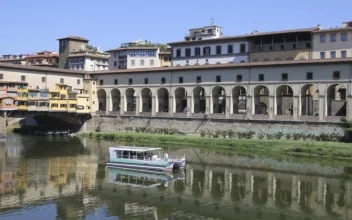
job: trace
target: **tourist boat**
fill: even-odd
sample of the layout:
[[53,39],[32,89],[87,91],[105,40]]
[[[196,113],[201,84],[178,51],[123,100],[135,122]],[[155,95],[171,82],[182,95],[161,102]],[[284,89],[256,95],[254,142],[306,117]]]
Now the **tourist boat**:
[[108,173],[109,183],[120,185],[126,185],[136,187],[142,187],[147,188],[159,186],[161,185],[167,187],[169,182],[172,182],[185,179],[184,171],[179,171],[172,173],[167,173],[163,172],[157,173],[152,173],[144,171],[131,170],[118,168],[108,168]]
[[157,150],[161,150],[161,148],[136,147],[135,147],[121,146],[117,147],[109,147],[109,161],[105,164],[110,167],[119,167],[131,169],[140,169],[159,172],[162,171],[171,171],[174,169],[182,169],[185,165],[186,161],[184,157],[180,160],[176,159],[170,159],[165,154],[164,159],[153,153]]

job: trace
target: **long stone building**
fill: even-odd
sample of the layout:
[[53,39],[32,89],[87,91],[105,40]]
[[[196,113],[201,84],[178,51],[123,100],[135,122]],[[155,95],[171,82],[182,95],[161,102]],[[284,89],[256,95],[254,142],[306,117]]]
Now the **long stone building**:
[[180,117],[204,117],[242,119],[285,120],[322,121],[340,121],[343,117],[352,121],[352,89],[351,85],[352,63],[351,57],[343,59],[313,60],[265,62],[211,65],[129,70],[103,71],[91,73],[91,77],[97,79],[98,114],[118,114]]

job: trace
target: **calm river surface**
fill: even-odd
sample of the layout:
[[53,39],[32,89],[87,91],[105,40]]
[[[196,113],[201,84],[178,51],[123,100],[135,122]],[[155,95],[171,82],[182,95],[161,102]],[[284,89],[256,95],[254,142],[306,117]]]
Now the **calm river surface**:
[[252,157],[194,149],[185,149],[165,148],[160,152],[168,151],[170,156],[177,155],[186,155],[187,165],[184,172],[177,172],[170,175],[147,175],[143,173],[105,168],[104,163],[108,157],[108,147],[119,144],[104,141],[66,137],[34,137],[13,135],[8,137],[7,143],[0,144],[0,220],[35,219],[152,219],[165,220],[188,219],[265,219],[269,220],[310,219],[352,219],[352,168],[339,166],[327,166],[289,159],[279,160],[266,157]]

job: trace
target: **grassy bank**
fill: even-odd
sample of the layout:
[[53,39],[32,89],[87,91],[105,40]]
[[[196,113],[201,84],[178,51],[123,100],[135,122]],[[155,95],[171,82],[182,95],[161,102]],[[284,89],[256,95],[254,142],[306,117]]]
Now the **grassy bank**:
[[324,142],[296,140],[265,140],[267,139],[260,140],[244,139],[222,138],[214,138],[194,136],[157,134],[135,133],[121,132],[92,132],[88,133],[80,133],[79,136],[86,137],[127,142],[125,141],[144,144],[159,144],[177,147],[178,146],[188,146],[200,148],[223,149],[232,150],[238,152],[258,154],[269,155],[281,155],[285,154],[296,155],[306,155],[337,158],[352,159],[352,144],[337,142]]

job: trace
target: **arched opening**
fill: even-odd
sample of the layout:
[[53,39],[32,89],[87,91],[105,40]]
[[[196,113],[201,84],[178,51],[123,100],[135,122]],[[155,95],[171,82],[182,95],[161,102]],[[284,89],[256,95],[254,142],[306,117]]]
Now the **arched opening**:
[[281,85],[283,86],[279,86],[276,91],[276,100],[277,110],[276,114],[279,115],[293,115],[293,110],[292,105],[293,107],[293,91],[291,87],[286,85]]
[[118,89],[114,89],[111,91],[112,105],[112,111],[120,111],[120,106],[121,94],[119,90]]
[[335,84],[330,86],[329,86],[327,90],[327,112],[328,116],[346,116],[346,87],[343,85],[339,84]]
[[268,114],[269,98],[269,91],[267,87],[265,86],[256,86],[254,90],[254,100],[255,110],[255,114]]
[[281,58],[280,57],[276,57],[275,60],[276,61],[281,61]]
[[245,114],[246,112],[246,104],[247,98],[246,89],[242,86],[238,86],[234,88],[233,88],[232,92],[233,108],[233,114]]
[[285,60],[289,61],[293,61],[294,59],[291,57],[289,57]]
[[126,111],[131,112],[135,112],[136,110],[136,97],[135,90],[131,88],[130,88],[128,89],[127,89],[125,93],[126,103]]
[[226,105],[226,93],[224,88],[220,86],[217,86],[213,88],[212,93],[213,111],[213,113],[225,113]]
[[141,112],[151,112],[152,110],[152,93],[150,89],[148,88],[144,88],[143,90],[142,88],[141,95],[141,99],[142,107]]
[[245,63],[246,61],[245,60],[241,60],[240,63]]
[[187,93],[185,89],[181,87],[175,90],[175,99],[176,113],[179,113],[186,112],[187,104]]
[[206,107],[205,92],[204,88],[200,87],[196,87],[193,91],[193,95],[194,109],[194,113],[205,113]]
[[160,88],[157,92],[157,102],[158,100],[157,106],[158,112],[169,112],[169,93],[167,89],[165,88]]
[[98,101],[98,111],[106,111],[106,93],[104,89],[100,89],[97,91]]
[[301,115],[307,115],[314,116],[318,116],[319,112],[319,92],[318,87],[312,84],[308,84],[304,86],[303,86],[301,90]]
[[269,62],[271,60],[268,58],[264,58],[263,62],[264,61],[265,62]]

